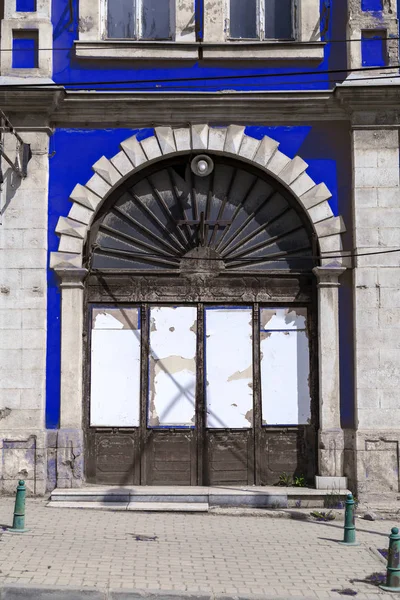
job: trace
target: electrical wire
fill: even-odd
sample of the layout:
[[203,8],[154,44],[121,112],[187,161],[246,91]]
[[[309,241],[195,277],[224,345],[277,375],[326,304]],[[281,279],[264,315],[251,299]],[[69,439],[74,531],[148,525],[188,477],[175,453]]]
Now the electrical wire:
[[[365,38],[342,38],[344,39],[314,40],[308,42],[284,41],[259,40],[255,39],[254,42],[251,40],[231,40],[226,44],[237,42],[246,44],[247,43],[271,44],[276,43],[276,45],[303,43],[310,44],[325,44],[363,42]],[[153,42],[162,44],[164,40],[148,40],[129,38],[113,39],[111,38],[105,41],[119,42],[135,42],[140,43]],[[72,46],[45,48],[38,48],[37,51],[69,51],[74,47]],[[375,39],[379,41],[398,41],[400,36],[395,36],[383,37],[377,36]],[[0,52],[26,52],[26,49],[22,48],[2,48]],[[201,42],[194,42],[192,43],[199,47],[207,47],[207,43]],[[98,50],[102,52],[103,48],[92,48],[91,51]],[[165,40],[165,43],[169,43],[174,44],[173,40]]]
[[165,79],[164,78],[150,79],[139,81],[135,79],[131,80],[101,81],[96,81],[90,82],[86,81],[74,82],[58,82],[19,84],[1,84],[0,89],[21,89],[38,88],[67,87],[105,85],[115,85],[138,84],[143,85],[157,83],[186,83],[204,81],[214,81],[219,82],[224,81],[269,78],[277,78],[294,76],[315,75],[315,76],[332,74],[383,71],[396,69],[400,69],[400,64],[385,66],[364,67],[351,69],[344,68],[342,69],[332,69],[317,71],[300,71],[280,73],[260,73],[236,75],[221,75],[217,76],[185,77]]
[[[266,88],[271,87],[276,87],[278,88],[270,91],[284,91],[280,89],[283,86],[290,86],[298,84],[304,85],[306,84],[318,86],[325,84],[343,83],[343,79],[332,78],[326,79],[317,79],[310,80],[295,80],[275,82],[257,83],[244,83],[240,84],[240,89],[228,88],[240,92],[252,91],[256,88],[262,91]],[[174,92],[179,91],[194,92],[209,91],[224,92],[227,88],[218,88],[216,84],[202,84],[190,87],[184,86],[163,87],[158,85],[152,87],[139,84],[141,87],[129,88],[129,91],[140,92]],[[365,80],[369,81],[382,81],[400,78],[400,74],[396,75],[390,75],[369,77]],[[100,92],[119,92],[125,88],[116,88],[111,86],[112,82],[109,82],[110,87],[102,87]],[[323,92],[328,90],[317,86],[316,88],[310,88],[304,91],[312,91]],[[364,82],[364,78],[356,78],[350,81]],[[71,91],[84,91],[84,88],[77,90],[68,90]],[[145,80],[143,83],[147,83]],[[243,89],[244,87],[249,89]]]
[[[400,248],[386,250],[369,252],[356,252],[358,253],[342,250],[327,252],[322,252],[318,255],[292,254],[288,254],[284,256],[279,256],[273,257],[265,256],[248,258],[244,257],[218,257],[214,258],[210,257],[202,257],[200,261],[215,261],[256,262],[272,262],[285,261],[295,259],[317,260],[330,258],[331,259],[356,258],[366,256],[375,256],[396,253],[400,253]],[[129,253],[129,257],[133,259],[144,258],[162,258],[166,260],[174,260],[178,261],[183,260],[200,260],[196,257],[180,256],[167,256],[159,254]],[[338,251],[338,255],[334,253]]]

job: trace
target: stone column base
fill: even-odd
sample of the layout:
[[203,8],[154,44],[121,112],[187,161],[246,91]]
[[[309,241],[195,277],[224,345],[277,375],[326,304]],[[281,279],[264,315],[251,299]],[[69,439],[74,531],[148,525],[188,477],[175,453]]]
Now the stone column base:
[[316,489],[325,490],[329,490],[334,491],[340,493],[348,489],[348,482],[347,477],[335,477],[315,476]]
[[319,430],[318,435],[318,454],[319,476],[322,477],[336,477],[341,478],[343,477],[344,447],[344,435],[342,429],[332,429],[328,430]]

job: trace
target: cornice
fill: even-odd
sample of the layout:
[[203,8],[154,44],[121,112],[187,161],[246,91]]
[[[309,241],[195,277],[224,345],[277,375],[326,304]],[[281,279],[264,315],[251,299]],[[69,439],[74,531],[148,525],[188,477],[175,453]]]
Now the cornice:
[[14,86],[0,85],[0,105],[3,111],[7,113],[39,113],[47,115],[53,115],[65,96],[65,89],[61,86],[37,87],[12,89]]
[[141,128],[143,124],[179,126],[188,123],[199,123],[206,122],[213,124],[230,122],[263,123],[281,121],[301,122],[305,119],[318,120],[346,120],[345,110],[334,100],[333,91],[265,92],[241,92],[229,90],[224,92],[96,92],[81,92],[67,91],[63,102],[54,116],[54,125],[95,125],[100,123],[104,126],[121,125]]
[[346,121],[355,126],[396,126],[400,124],[400,82],[378,85],[372,85],[366,80],[352,84],[339,85],[332,90],[267,91],[245,92],[229,90],[221,92],[191,92],[83,91],[65,90],[62,86],[24,89],[14,89],[10,86],[0,88],[0,107],[9,115],[16,116],[16,125],[33,126],[39,121],[43,126],[60,127],[136,127],[164,125],[179,126],[194,123],[222,124],[229,122],[253,124],[299,123],[306,121]]

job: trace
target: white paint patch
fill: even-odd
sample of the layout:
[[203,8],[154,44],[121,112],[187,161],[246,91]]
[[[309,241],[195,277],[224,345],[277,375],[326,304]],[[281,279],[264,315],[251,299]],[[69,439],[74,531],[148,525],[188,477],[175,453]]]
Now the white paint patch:
[[238,428],[243,429],[253,427],[253,388],[252,310],[248,308],[239,308],[228,307],[224,308],[206,308],[206,384],[207,428]]
[[98,313],[93,320],[91,351],[91,385],[90,422],[92,426],[134,427],[139,426],[140,402],[140,355],[141,346],[139,322],[139,309],[135,308],[123,309],[125,320],[131,323],[130,329],[124,328],[124,324],[119,321],[120,309],[111,309],[107,308]]
[[261,380],[262,402],[262,417],[263,425],[299,425],[308,424],[311,416],[311,402],[309,386],[309,345],[305,328],[307,315],[306,309],[261,309],[261,332],[260,337],[261,349]]
[[148,426],[195,426],[196,370],[197,322],[197,307],[186,307],[152,307],[150,313],[150,369]]

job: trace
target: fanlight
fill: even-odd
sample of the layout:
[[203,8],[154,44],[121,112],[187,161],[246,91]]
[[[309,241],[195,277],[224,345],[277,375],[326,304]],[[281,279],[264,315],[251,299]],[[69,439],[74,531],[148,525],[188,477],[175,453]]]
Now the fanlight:
[[250,169],[243,163],[215,155],[212,159],[205,155],[205,167],[210,172],[204,177],[204,169],[196,175],[203,157],[199,155],[193,169],[193,157],[177,157],[154,170],[143,173],[140,179],[126,184],[100,214],[90,243],[93,253],[91,264],[93,269],[106,270],[155,271],[179,271],[184,260],[189,260],[195,248],[209,249],[203,255],[224,265],[224,270],[234,272],[263,272],[279,270],[308,271],[314,267],[311,225],[296,206],[296,202],[280,184],[266,174]]

